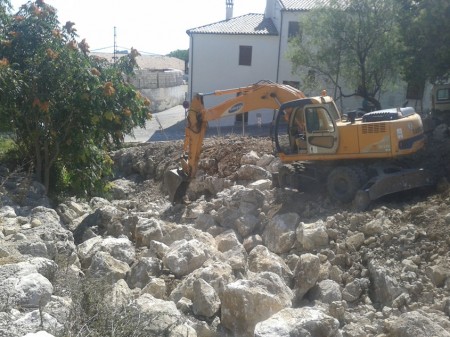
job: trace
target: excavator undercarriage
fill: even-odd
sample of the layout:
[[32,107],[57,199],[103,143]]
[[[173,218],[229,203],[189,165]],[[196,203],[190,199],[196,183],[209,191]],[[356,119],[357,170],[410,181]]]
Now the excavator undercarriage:
[[274,177],[274,186],[282,188],[292,188],[302,191],[316,190],[320,186],[324,187],[332,200],[342,203],[348,203],[352,202],[356,209],[365,210],[371,202],[387,195],[423,187],[435,186],[435,177],[430,171],[422,169],[406,168],[391,164],[378,162],[374,163],[358,164],[346,162],[338,163],[310,163],[283,164],[279,171]]

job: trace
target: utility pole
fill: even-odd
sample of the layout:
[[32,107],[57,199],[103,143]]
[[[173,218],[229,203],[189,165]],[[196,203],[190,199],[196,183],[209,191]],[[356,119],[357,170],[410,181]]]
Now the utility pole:
[[116,34],[116,26],[114,26],[114,35],[113,52],[113,63],[115,64],[117,59],[116,50],[117,49],[116,40],[117,35]]

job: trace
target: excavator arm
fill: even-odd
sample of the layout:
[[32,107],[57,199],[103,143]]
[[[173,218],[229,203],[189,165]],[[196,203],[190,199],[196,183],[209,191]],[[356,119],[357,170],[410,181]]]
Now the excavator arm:
[[[278,109],[282,104],[296,99],[305,98],[305,95],[300,91],[288,85],[284,85],[268,81],[261,81],[248,86],[224,90],[219,90],[205,94],[196,94],[192,100],[187,115],[187,124],[185,130],[185,136],[182,156],[180,161],[181,167],[167,172],[165,176],[165,184],[169,193],[169,197],[172,202],[177,202],[184,196],[190,180],[194,178],[196,174],[201,153],[204,139],[209,121],[220,119],[227,116],[242,114],[246,112],[262,109]],[[219,104],[209,108],[205,108],[204,103],[204,96],[214,96],[233,95],[230,99],[226,100]]]

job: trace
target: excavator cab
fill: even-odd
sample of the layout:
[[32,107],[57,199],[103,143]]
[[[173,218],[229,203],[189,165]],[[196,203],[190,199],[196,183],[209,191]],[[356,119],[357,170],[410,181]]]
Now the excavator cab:
[[340,120],[340,116],[335,106],[332,102],[322,102],[315,99],[306,98],[293,101],[282,105],[276,117],[274,137],[276,149],[278,153],[284,155],[285,159],[291,158],[291,161],[299,160],[299,155],[324,154],[336,153],[339,143],[339,135],[336,123]]

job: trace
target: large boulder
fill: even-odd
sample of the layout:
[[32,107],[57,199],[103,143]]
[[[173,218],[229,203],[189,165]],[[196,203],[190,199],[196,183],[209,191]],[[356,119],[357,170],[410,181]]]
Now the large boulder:
[[163,238],[162,227],[163,225],[162,221],[154,218],[146,219],[148,218],[139,218],[136,225],[134,232],[134,237],[137,247],[149,247],[151,241],[154,240],[159,241]]
[[221,296],[221,324],[230,330],[237,336],[253,336],[255,325],[260,322],[268,318],[277,312],[285,308],[290,307],[292,303],[293,293],[285,284],[279,276],[270,272],[266,272],[254,275],[251,279],[243,279],[226,285]]
[[400,287],[398,280],[395,277],[391,275],[389,268],[384,265],[379,261],[372,260],[368,263],[369,277],[371,284],[369,289],[369,293],[373,302],[377,303],[383,306],[391,306],[393,301],[401,294],[405,291]]
[[134,263],[135,255],[135,248],[132,242],[126,237],[115,238],[113,237],[108,237],[103,239],[98,246],[99,251],[107,252],[113,257],[119,260],[128,264]]
[[287,213],[285,214],[277,215],[272,218],[265,227],[262,237],[264,241],[267,248],[271,251],[278,254],[287,253],[294,245],[296,237],[296,229],[299,223],[300,219],[298,213]]
[[280,311],[264,321],[258,323],[255,328],[255,337],[337,337],[341,337],[339,330],[339,321],[332,317],[325,314],[317,309],[305,307],[306,308],[287,308]]
[[167,288],[165,280],[164,280],[160,278],[152,277],[141,291],[141,294],[147,293],[158,299],[166,299],[167,297]]
[[138,259],[131,267],[130,271],[127,276],[127,282],[130,288],[144,288],[150,281],[153,277],[157,277],[161,274],[162,270],[162,261],[156,258],[152,257],[147,257],[143,256]]
[[126,263],[114,258],[108,253],[99,251],[93,256],[92,261],[86,273],[87,277],[98,279],[102,279],[109,284],[114,283],[121,279],[125,279],[126,276],[130,269],[129,265]]
[[78,245],[78,254],[82,267],[87,268],[91,263],[93,256],[98,252],[103,252],[107,253],[116,259],[130,265],[134,261],[135,257],[135,249],[133,243],[129,239],[125,237],[115,238],[111,237],[103,238],[99,236],[94,237],[89,239]]
[[213,262],[207,261],[204,266],[196,270],[180,281],[170,295],[170,299],[176,303],[182,298],[193,300],[194,296],[193,287],[194,282],[198,279],[202,279],[212,286],[218,295],[221,296],[225,285],[234,281],[235,279],[232,267],[224,261]]
[[346,284],[345,287],[342,292],[342,299],[348,302],[355,302],[359,300],[364,293],[368,290],[370,282],[368,279],[356,279]]
[[240,246],[241,244],[238,237],[237,236],[235,231],[231,230],[226,230],[226,231],[216,236],[215,239],[217,245],[217,249],[221,252],[225,252],[232,249],[237,246]]
[[319,301],[325,303],[330,304],[336,301],[341,301],[342,297],[340,286],[339,284],[332,280],[324,280],[321,281],[309,291],[309,295],[310,299]]
[[297,239],[302,249],[306,251],[313,251],[318,250],[327,246],[329,241],[328,234],[324,222],[321,220],[313,223],[302,223],[298,226],[296,234],[297,234]]
[[450,333],[449,330],[442,327],[436,322],[417,311],[412,311],[400,315],[399,317],[388,320],[385,325],[387,331],[390,337],[423,337],[427,336],[432,337],[450,337]]
[[164,265],[175,275],[179,277],[184,276],[201,267],[207,259],[206,246],[196,239],[187,241],[183,239],[184,240],[176,241],[172,244],[163,258]]
[[181,333],[171,334],[173,332],[178,331],[185,332],[184,336],[189,335],[193,337],[198,336],[195,332],[185,326],[186,320],[177,309],[175,303],[158,299],[148,294],[143,294],[128,307],[127,329],[130,336],[138,329],[140,335],[147,336],[183,336]]
[[269,249],[262,245],[258,245],[250,251],[248,258],[248,267],[250,271],[258,273],[267,271],[275,273],[280,276],[284,281],[287,286],[291,286],[293,278],[293,273],[283,259],[279,256],[269,251]]
[[6,282],[7,283],[14,281],[15,295],[17,299],[17,305],[26,308],[35,308],[44,307],[49,301],[53,292],[53,287],[49,280],[45,278],[45,277],[38,273],[32,273],[27,275],[22,275],[16,280],[11,279],[7,279]]
[[79,244],[96,235],[102,235],[106,233],[116,237],[122,234],[124,235],[122,226],[119,220],[123,217],[124,213],[111,204],[105,204],[98,208],[92,213],[85,217],[74,230],[73,234],[76,244]]
[[28,262],[20,262],[22,263],[10,264],[0,266],[0,303],[4,303],[8,307],[13,307],[20,306],[26,308],[36,308],[43,307],[49,302],[53,292],[53,286],[48,279],[38,272],[38,268],[34,265]]
[[301,255],[298,261],[294,270],[294,281],[295,279],[294,289],[296,301],[300,301],[303,297],[316,283],[319,277],[320,269],[320,261],[318,256],[309,253]]
[[237,172],[237,176],[239,180],[243,180],[254,181],[264,179],[271,179],[271,173],[263,168],[259,167],[255,165],[247,164],[245,164],[240,167]]
[[212,286],[202,279],[196,279],[193,284],[194,296],[193,301],[193,314],[206,317],[211,317],[217,313],[220,307],[220,300],[218,295]]

